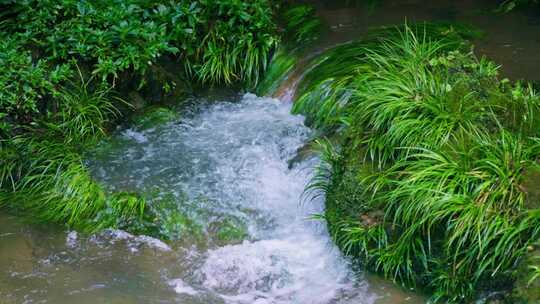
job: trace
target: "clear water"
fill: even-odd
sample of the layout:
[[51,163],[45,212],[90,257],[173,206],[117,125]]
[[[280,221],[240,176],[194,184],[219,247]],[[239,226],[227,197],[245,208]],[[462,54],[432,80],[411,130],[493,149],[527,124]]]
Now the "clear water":
[[[90,159],[89,165],[99,180],[112,189],[149,193],[154,197],[168,197],[195,222],[201,236],[195,239],[186,234],[175,234],[177,240],[166,243],[146,236],[134,236],[122,231],[107,231],[98,235],[87,236],[23,224],[12,218],[0,216],[0,303],[300,303],[419,303],[423,301],[392,286],[378,283],[376,287],[371,287],[368,279],[361,274],[352,272],[349,263],[332,243],[323,222],[309,220],[310,216],[323,210],[322,201],[301,202],[303,189],[309,179],[316,159],[307,159],[291,167],[289,162],[310,136],[312,132],[303,125],[303,117],[290,115],[290,105],[273,98],[262,98],[247,94],[236,101],[204,102],[181,120],[146,130],[122,129],[112,140],[102,145]],[[224,219],[233,219],[246,230],[241,240],[217,240],[215,227]]]

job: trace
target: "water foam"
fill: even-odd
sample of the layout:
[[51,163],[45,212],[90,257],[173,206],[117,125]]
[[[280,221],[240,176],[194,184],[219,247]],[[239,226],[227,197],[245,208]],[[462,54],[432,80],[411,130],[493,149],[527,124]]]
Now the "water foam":
[[[167,285],[177,293],[196,297],[205,294],[229,303],[303,303],[373,303],[374,298],[367,290],[366,283],[354,278],[346,261],[331,242],[324,225],[306,220],[311,214],[323,212],[323,204],[319,200],[301,206],[301,196],[316,160],[308,160],[290,169],[288,163],[311,136],[311,131],[303,125],[303,117],[290,115],[291,104],[275,99],[246,94],[237,102],[219,102],[202,109],[195,115],[179,124],[170,124],[139,132],[128,130],[121,135],[133,139],[136,144],[110,155],[110,159],[97,167],[99,178],[107,183],[123,188],[138,189],[157,187],[179,193],[185,193],[192,199],[205,197],[204,209],[221,214],[231,214],[245,221],[250,237],[242,243],[204,249],[199,253],[200,263],[193,263],[186,272],[167,277]],[[124,238],[129,241],[147,241],[115,231],[116,238]],[[158,244],[157,248],[169,248],[164,246]]]

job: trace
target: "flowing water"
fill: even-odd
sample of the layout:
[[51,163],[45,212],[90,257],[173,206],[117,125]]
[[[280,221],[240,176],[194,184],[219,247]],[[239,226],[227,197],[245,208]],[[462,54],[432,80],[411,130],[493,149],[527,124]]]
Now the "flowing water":
[[[322,303],[376,304],[425,303],[425,298],[397,287],[386,281],[357,272],[332,243],[323,222],[310,218],[324,210],[321,200],[312,201],[301,196],[317,161],[314,157],[293,162],[297,151],[312,137],[312,131],[303,125],[303,117],[290,115],[290,91],[284,90],[284,101],[251,95],[222,97],[218,100],[194,99],[189,111],[179,110],[183,118],[145,130],[129,126],[121,127],[111,139],[101,144],[89,157],[89,165],[96,178],[111,190],[143,193],[154,206],[162,206],[156,220],[159,234],[171,237],[167,241],[117,230],[109,230],[96,235],[84,235],[47,225],[26,224],[19,218],[0,213],[0,303],[243,303]],[[323,1],[319,13],[332,28],[321,48],[360,37],[369,26],[402,22],[405,17],[414,20],[432,20],[469,21],[489,33],[487,37],[477,43],[477,51],[503,63],[504,77],[539,79],[540,49],[538,16],[516,12],[500,17],[478,12],[487,7],[482,1],[434,1],[428,5],[423,1],[383,1],[379,9],[372,12],[335,7]]]
[[[422,303],[421,299],[388,284],[371,287],[368,278],[357,272],[352,273],[350,264],[332,244],[324,224],[309,217],[324,210],[322,201],[302,200],[302,193],[317,160],[313,158],[291,163],[297,151],[311,137],[311,131],[303,125],[303,117],[290,115],[290,103],[248,94],[234,100],[208,102],[201,99],[195,100],[196,106],[180,120],[145,130],[123,128],[109,141],[102,144],[90,158],[89,165],[98,179],[113,190],[147,192],[155,204],[168,202],[168,208],[179,213],[163,213],[166,223],[189,222],[189,235],[174,225],[167,232],[177,239],[166,243],[147,236],[135,236],[122,231],[112,230],[90,236],[22,224],[14,218],[1,217],[0,250],[0,303],[275,303],[386,303]],[[233,238],[222,237],[225,222],[225,233],[233,231]]]

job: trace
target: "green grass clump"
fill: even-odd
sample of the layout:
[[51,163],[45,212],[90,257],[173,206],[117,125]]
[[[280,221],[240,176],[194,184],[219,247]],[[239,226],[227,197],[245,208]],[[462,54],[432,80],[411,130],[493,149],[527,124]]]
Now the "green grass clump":
[[279,48],[274,54],[270,64],[262,79],[258,84],[256,88],[256,93],[262,96],[274,94],[278,89],[281,83],[283,82],[293,69],[298,60],[297,56],[295,53],[287,51],[283,48]]
[[133,194],[123,193],[108,194],[90,175],[83,162],[81,155],[74,146],[61,142],[56,138],[40,138],[21,136],[13,140],[11,150],[17,155],[11,155],[9,160],[10,165],[3,167],[0,196],[0,206],[5,207],[21,215],[31,215],[32,220],[64,224],[69,227],[91,232],[110,227],[127,227],[128,222],[137,220],[143,215],[145,207],[145,201]]
[[79,81],[69,83],[63,88],[58,88],[57,92],[48,104],[47,114],[24,126],[19,126],[17,134],[0,140],[2,159],[0,170],[0,206],[22,215],[27,215],[34,220],[64,224],[70,227],[86,231],[95,231],[108,227],[127,227],[129,222],[137,221],[143,215],[145,208],[145,201],[133,194],[123,193],[108,194],[90,175],[84,164],[82,154],[86,147],[105,135],[107,126],[118,114],[117,106],[123,103],[112,95],[110,89],[86,79],[81,75]]
[[201,41],[201,45],[191,46],[197,50],[194,63],[190,63],[197,77],[204,82],[230,84],[234,82],[241,81],[250,85],[256,85],[259,79],[260,73],[266,69],[272,51],[277,45],[279,40],[275,33],[276,27],[274,23],[271,3],[267,0],[244,1],[238,0],[226,0],[212,1],[202,1],[208,14],[205,26],[209,27]]
[[497,79],[497,66],[486,59],[476,59],[459,35],[441,35],[441,31],[428,25],[387,29],[375,32],[372,38],[330,50],[306,77],[301,85],[295,111],[306,114],[309,123],[338,137],[333,144],[322,140],[322,163],[307,191],[317,191],[326,195],[327,209],[325,216],[336,241],[348,254],[361,258],[367,267],[406,285],[425,288],[432,292],[434,301],[457,303],[468,302],[484,290],[508,288],[516,278],[516,269],[526,254],[529,246],[540,237],[540,213],[538,197],[530,181],[540,174],[540,132],[538,127],[540,98],[531,86]]
[[[362,84],[352,85],[353,81],[361,81],[361,77],[356,76],[373,70],[377,65],[368,63],[373,57],[378,56],[381,61],[377,64],[384,64],[383,60],[392,60],[392,54],[384,54],[384,49],[390,52],[399,51],[392,49],[392,42],[400,39],[400,32],[394,29],[383,28],[374,31],[363,41],[348,43],[326,51],[312,66],[300,84],[297,93],[297,101],[292,112],[306,115],[307,123],[317,128],[331,130],[342,125],[348,125],[349,108],[349,102],[354,92],[352,88],[357,88]],[[441,23],[437,24],[414,25],[407,29],[415,32],[422,31],[425,35],[424,40],[428,37],[440,37],[440,42],[436,45],[431,45],[423,51],[427,57],[431,52],[439,53],[445,50],[461,47],[465,43],[460,32],[455,26]],[[401,58],[402,63],[412,65],[422,59],[411,57],[420,55],[410,54],[411,48],[419,44],[415,35],[400,51],[409,52],[410,58]],[[388,41],[380,39],[385,36],[389,37]],[[379,53],[373,53],[375,49],[383,51]],[[408,63],[408,59],[416,60]]]

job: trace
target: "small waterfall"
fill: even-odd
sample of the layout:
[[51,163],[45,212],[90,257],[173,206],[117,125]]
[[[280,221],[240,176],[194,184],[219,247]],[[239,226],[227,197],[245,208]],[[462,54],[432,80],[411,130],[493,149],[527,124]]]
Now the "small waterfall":
[[367,283],[354,277],[346,261],[332,243],[323,223],[309,220],[310,215],[324,211],[322,201],[300,204],[301,196],[316,160],[307,160],[289,169],[288,162],[309,137],[311,131],[303,125],[303,117],[290,115],[290,103],[271,98],[263,98],[248,93],[238,102],[218,102],[203,109],[191,118],[141,132],[129,129],[122,132],[121,137],[131,143],[93,164],[99,179],[119,189],[144,189],[155,186],[162,191],[171,191],[178,195],[185,192],[191,201],[205,196],[204,209],[210,213],[233,215],[242,219],[248,228],[248,236],[239,243],[194,250],[198,260],[186,271],[167,277],[168,284],[181,295],[194,300],[201,297],[212,297],[231,303],[374,303],[375,296],[367,291]]

